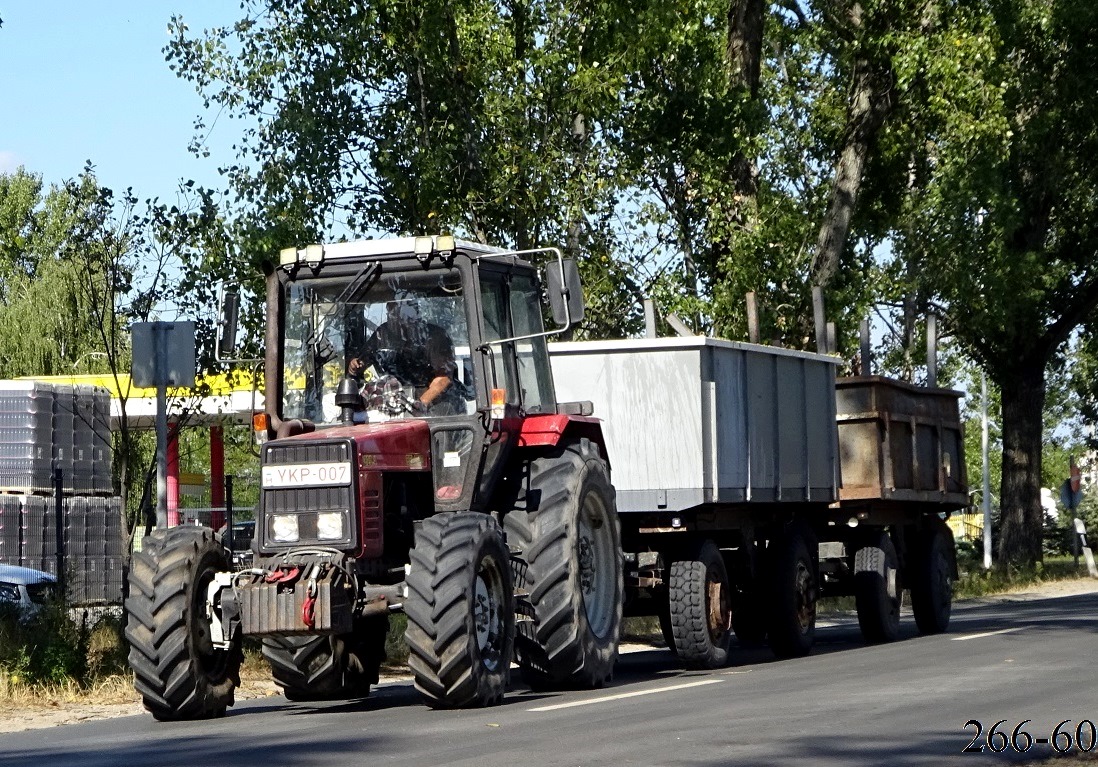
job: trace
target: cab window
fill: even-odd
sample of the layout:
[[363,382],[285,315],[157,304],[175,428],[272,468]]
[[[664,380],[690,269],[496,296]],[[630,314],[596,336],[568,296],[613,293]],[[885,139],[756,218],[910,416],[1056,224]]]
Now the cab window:
[[[519,385],[524,409],[529,413],[551,412],[554,406],[551,373],[545,336],[516,341],[515,348]],[[537,286],[531,276],[516,276],[511,280],[509,302],[515,336],[524,336],[542,333],[544,329],[541,313],[541,296]]]

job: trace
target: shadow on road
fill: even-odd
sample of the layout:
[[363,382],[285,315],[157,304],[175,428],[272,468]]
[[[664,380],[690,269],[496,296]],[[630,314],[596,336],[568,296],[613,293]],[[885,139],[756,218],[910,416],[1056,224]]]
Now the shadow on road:
[[[895,652],[905,643],[939,642],[935,652],[950,652],[955,644],[940,637],[920,637],[909,613],[904,616],[899,644],[866,646],[853,616],[832,617],[818,629],[816,646],[810,657],[778,662],[766,647],[735,647],[730,667],[715,671],[683,671],[670,650],[655,648],[622,654],[613,681],[603,689],[569,693],[535,692],[524,685],[517,670],[504,704],[497,709],[434,713],[426,708],[409,680],[379,685],[367,699],[316,703],[291,703],[280,697],[244,701],[221,720],[159,724],[146,715],[5,736],[0,743],[0,766],[98,767],[106,765],[151,765],[269,767],[292,764],[363,764],[369,756],[402,754],[422,737],[441,734],[467,751],[487,745],[484,736],[500,725],[530,727],[523,709],[542,702],[577,702],[721,675],[737,680],[728,686],[728,705],[803,689],[807,667],[827,668],[833,682],[840,664],[848,681],[859,667],[883,669],[874,679],[884,685],[917,677],[922,661],[912,652]],[[966,742],[963,731],[879,733],[870,725],[868,735],[792,732],[769,741],[772,751],[764,761],[774,765],[803,763],[806,753],[821,764],[968,764],[973,757],[960,754]],[[1035,632],[1097,632],[1098,595],[1083,595],[1069,599],[1025,600],[1025,618],[1019,618],[1017,604],[1006,602],[958,605],[948,638],[1022,628],[996,637],[1011,643]],[[752,749],[742,728],[729,727],[728,732],[711,730],[707,748],[675,754],[669,765],[760,764],[758,745]],[[996,763],[1021,759],[1020,754],[994,754]],[[323,715],[336,714],[330,723]]]

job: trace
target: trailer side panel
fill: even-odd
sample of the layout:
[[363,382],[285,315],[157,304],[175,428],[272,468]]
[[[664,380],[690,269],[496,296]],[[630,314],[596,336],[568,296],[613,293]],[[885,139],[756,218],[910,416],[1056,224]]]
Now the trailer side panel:
[[680,511],[707,504],[828,503],[839,497],[834,389],[836,359],[814,354],[698,337],[552,344],[549,348],[558,398],[591,400],[604,427],[609,454],[614,456],[614,481],[619,512]]

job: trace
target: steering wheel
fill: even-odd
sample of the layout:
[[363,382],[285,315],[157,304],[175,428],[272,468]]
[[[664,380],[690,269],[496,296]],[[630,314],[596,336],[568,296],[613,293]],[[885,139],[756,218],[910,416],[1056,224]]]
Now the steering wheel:
[[423,414],[426,409],[422,402],[410,395],[407,390],[408,386],[397,377],[393,375],[386,375],[374,381],[367,382],[362,389],[362,395],[367,405],[367,409],[377,410],[389,416],[398,416],[406,413],[411,414]]

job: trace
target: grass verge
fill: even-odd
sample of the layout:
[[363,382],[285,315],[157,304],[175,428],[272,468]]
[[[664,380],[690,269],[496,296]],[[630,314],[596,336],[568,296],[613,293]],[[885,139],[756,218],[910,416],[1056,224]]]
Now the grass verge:
[[1027,588],[1051,582],[1084,578],[1088,575],[1086,567],[1082,562],[1076,567],[1073,557],[1048,557],[1042,562],[1038,562],[1034,568],[1011,568],[1005,571],[994,568],[986,571],[972,563],[960,562],[961,574],[953,589],[955,598],[972,598],[1021,591]]

